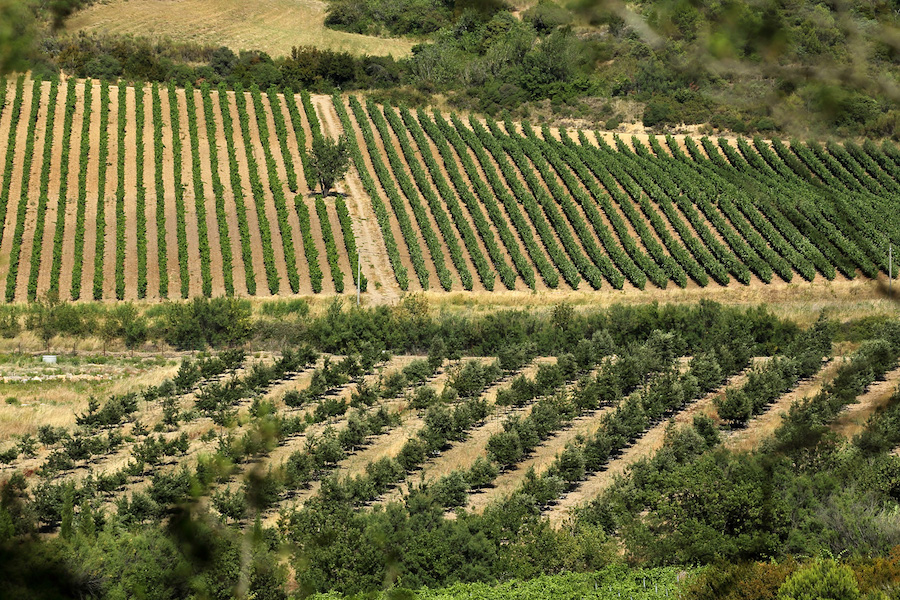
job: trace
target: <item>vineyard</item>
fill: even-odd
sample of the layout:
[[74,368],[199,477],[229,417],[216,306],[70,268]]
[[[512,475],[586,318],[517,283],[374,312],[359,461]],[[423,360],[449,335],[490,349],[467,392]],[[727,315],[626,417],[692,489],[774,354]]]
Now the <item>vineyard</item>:
[[[0,277],[7,302],[34,300],[50,293],[75,300],[145,299],[356,292],[358,271],[363,291],[397,294],[404,291],[615,290],[761,285],[777,282],[872,278],[888,271],[888,244],[900,238],[889,202],[900,190],[900,150],[888,143],[829,143],[643,136],[626,139],[588,131],[557,129],[383,106],[354,97],[285,94],[277,88],[237,90],[165,86],[129,87],[75,80],[40,82],[20,78],[0,83],[0,138],[6,141],[0,191]],[[314,138],[347,136],[353,168],[335,194],[321,197],[307,166]]]

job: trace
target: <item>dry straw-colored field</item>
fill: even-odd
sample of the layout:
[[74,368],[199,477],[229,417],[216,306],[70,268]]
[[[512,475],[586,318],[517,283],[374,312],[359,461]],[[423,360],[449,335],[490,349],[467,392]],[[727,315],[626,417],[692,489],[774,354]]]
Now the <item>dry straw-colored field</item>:
[[218,46],[223,45],[237,52],[241,50],[261,50],[274,57],[289,55],[293,46],[311,45],[324,49],[347,52],[357,55],[392,55],[397,58],[407,55],[415,42],[403,39],[383,38],[346,33],[324,27],[326,3],[315,0],[262,0],[250,3],[239,0],[112,0],[97,3],[78,12],[66,21],[66,31],[71,32],[126,34],[154,37]]

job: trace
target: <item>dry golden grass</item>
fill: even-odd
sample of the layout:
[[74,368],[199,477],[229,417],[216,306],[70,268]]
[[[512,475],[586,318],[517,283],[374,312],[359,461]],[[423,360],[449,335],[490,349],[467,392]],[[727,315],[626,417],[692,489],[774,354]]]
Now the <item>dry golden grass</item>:
[[96,4],[78,12],[67,21],[66,30],[73,33],[78,31],[117,34],[129,34],[228,47],[234,50],[262,50],[274,57],[289,55],[293,46],[310,45],[325,49],[348,52],[355,55],[392,55],[397,58],[408,55],[415,41],[402,39],[372,37],[337,31],[324,27],[326,3],[314,0],[261,0],[254,2],[235,0],[111,0]]

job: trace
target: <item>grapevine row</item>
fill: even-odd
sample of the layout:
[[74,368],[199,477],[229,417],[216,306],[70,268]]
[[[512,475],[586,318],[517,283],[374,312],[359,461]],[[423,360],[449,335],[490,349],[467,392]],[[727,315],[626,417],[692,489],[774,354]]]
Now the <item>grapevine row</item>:
[[251,97],[253,101],[259,137],[263,149],[268,175],[269,188],[272,193],[276,211],[290,289],[294,293],[299,292],[299,276],[297,271],[296,258],[292,232],[288,218],[289,214],[282,184],[277,172],[277,167],[270,145],[268,127],[265,116],[265,112],[259,88],[254,83],[251,87]]
[[[245,274],[245,282],[248,294],[256,295],[256,283],[252,255],[249,227],[246,206],[235,146],[233,122],[228,101],[228,93],[223,82],[219,84],[217,93],[224,134],[229,165],[229,171],[232,194],[235,203],[241,247],[242,258]],[[211,101],[207,91],[204,97],[205,111],[212,113]]]
[[145,148],[144,137],[145,115],[145,89],[142,85],[135,88],[135,139],[136,161],[135,165],[136,177],[136,227],[137,275],[137,297],[142,300],[147,294],[147,229],[146,206],[146,187],[144,181],[144,166]]
[[115,207],[116,221],[116,247],[115,270],[115,295],[117,300],[123,300],[125,289],[125,159],[125,138],[127,113],[126,108],[126,93],[127,89],[124,83],[120,81],[117,87],[118,91],[117,120],[117,182]]
[[48,113],[45,124],[42,164],[39,183],[38,202],[32,246],[30,265],[30,271],[27,289],[27,295],[29,302],[37,299],[37,286],[40,269],[47,207],[50,182],[50,170],[52,157],[53,135],[56,114],[59,79],[55,77],[51,82],[47,108]]
[[[420,200],[419,194],[403,166],[389,133],[388,126],[383,114],[370,99],[367,103],[368,113],[378,131],[384,145],[384,150],[396,180],[407,199],[432,259],[440,283],[445,291],[449,291],[452,285],[451,274],[444,262],[442,248],[429,222],[427,213]],[[467,289],[471,289],[471,273],[463,272],[459,274],[465,287],[468,283]],[[455,262],[462,259],[461,252],[457,244],[455,252],[451,250],[451,259]],[[398,194],[398,202],[402,201]]]
[[[234,296],[233,259],[228,228],[224,189],[219,173],[218,148],[216,142],[216,130],[212,100],[210,96],[210,89],[208,83],[202,83],[201,88],[201,98],[203,105],[205,127],[208,144],[211,175],[211,184],[215,203],[216,221],[218,226],[219,244],[223,266],[223,282],[226,296]],[[242,243],[246,231],[241,231]]]
[[359,268],[358,261],[360,257],[352,227],[352,222],[343,197],[339,195],[335,200],[335,205],[342,232],[344,243],[348,256],[351,267],[353,281],[359,287],[360,291],[366,291],[367,287],[367,280]]
[[[436,121],[459,155],[469,161],[467,146],[473,151],[494,194],[502,203],[528,254],[547,286],[554,289],[559,286],[559,275],[544,254],[534,239],[526,219],[520,210],[517,202],[503,184],[481,139],[461,122],[456,115],[451,115],[452,128],[438,113],[434,113]],[[495,202],[486,200],[492,197],[489,191],[477,185],[476,190],[488,209],[492,219],[496,223],[505,222],[500,211]],[[470,178],[475,178],[477,171],[472,163],[472,169],[468,171]]]
[[276,87],[272,86],[267,90],[267,97],[270,105],[276,132],[286,172],[286,176],[288,188],[291,192],[295,193],[298,188],[296,172],[292,156],[287,145],[288,134],[278,95],[279,91]]
[[318,260],[318,251],[315,247],[309,212],[302,195],[298,194],[295,199],[295,206],[298,216],[305,254],[308,265],[312,289],[315,294],[321,292],[323,275]]
[[[641,250],[629,231],[627,225],[613,205],[611,199],[613,194],[622,194],[614,186],[611,191],[601,190],[596,179],[591,174],[588,164],[592,159],[586,147],[574,143],[565,130],[560,129],[561,142],[557,147],[565,161],[556,165],[557,170],[590,219],[604,244],[614,244],[614,240],[604,241],[602,218],[593,202],[596,202],[614,230],[627,255],[641,271],[633,272],[627,264],[624,258],[618,260],[626,266],[626,274],[636,287],[643,290],[645,277],[658,287],[663,288],[667,286],[668,277],[651,256]],[[590,195],[589,197],[573,192],[579,188],[578,181],[566,172],[565,166],[572,170]],[[550,146],[548,141],[548,158],[552,162],[560,160],[554,152],[549,151]],[[659,248],[660,256],[666,258]]]
[[[581,280],[578,268],[570,261],[555,239],[553,231],[548,224],[535,197],[521,184],[521,176],[526,173],[522,164],[517,163],[525,158],[510,145],[501,143],[495,123],[489,122],[492,132],[487,131],[482,124],[470,116],[469,124],[476,135],[495,161],[512,192],[515,200],[523,205],[542,243],[554,265],[568,285],[576,290]],[[521,175],[506,157],[508,151],[519,166]]]
[[2,189],[0,189],[0,240],[2,240],[4,232],[10,192],[13,166],[16,153],[16,134],[21,116],[24,97],[24,75],[20,75],[16,81],[15,95],[13,101],[10,125],[6,146],[6,153]]
[[398,222],[409,252],[410,259],[422,288],[427,290],[429,286],[428,273],[419,244],[402,200],[390,177],[390,173],[380,158],[380,152],[377,148],[373,134],[360,102],[352,95],[349,101],[356,121],[359,126],[366,144],[373,167],[384,191],[387,195]]
[[264,189],[259,177],[258,166],[252,150],[253,139],[250,132],[246,100],[242,87],[238,85],[235,91],[235,97],[240,128],[244,144],[250,187],[255,204],[262,245],[263,256],[269,290],[271,294],[276,294],[279,289],[279,277],[275,264],[271,232],[266,214],[264,205],[265,195]]
[[320,224],[327,257],[336,293],[343,293],[344,289],[343,274],[340,269],[338,262],[338,250],[335,242],[326,207],[321,195],[317,195],[315,199],[316,210]]
[[151,87],[154,147],[155,194],[156,210],[156,220],[159,274],[159,296],[164,299],[168,297],[169,282],[166,237],[167,226],[165,216],[165,198],[163,168],[163,149],[162,116],[161,99],[157,85],[155,82]]
[[24,161],[22,173],[21,191],[16,214],[16,221],[9,261],[9,268],[6,286],[6,301],[11,302],[15,295],[15,286],[19,264],[21,246],[24,230],[30,180],[30,175],[33,158],[37,117],[41,98],[41,81],[35,80],[32,86],[32,95],[25,147]]
[[316,183],[309,167],[309,160],[306,148],[306,138],[302,122],[302,118],[297,106],[295,94],[290,89],[285,89],[284,94],[285,104],[288,110],[297,145],[304,177],[307,181],[309,189],[314,189]]
[[74,245],[72,252],[73,258],[73,265],[70,296],[74,301],[80,299],[82,286],[83,255],[86,217],[87,191],[87,181],[90,147],[90,128],[92,109],[92,96],[93,84],[90,80],[85,82],[84,87],[83,113],[82,117],[79,162],[78,191],[76,210]]
[[180,118],[175,83],[170,81],[168,85],[168,94],[170,114],[170,123],[172,138],[173,162],[173,177],[175,196],[176,218],[176,226],[180,280],[180,289],[181,297],[185,299],[189,296],[189,283],[188,252],[186,222],[186,211],[184,199],[184,186],[182,182],[182,145],[180,135]]
[[[452,216],[453,220],[479,276],[485,288],[492,291],[494,287],[495,275],[480,249],[475,236],[461,208],[456,195],[441,172],[439,165],[435,160],[422,128],[406,107],[401,107],[400,112],[403,124],[409,131],[415,141],[421,155],[441,198],[447,206]],[[491,256],[500,267],[505,275],[504,285],[509,289],[514,288],[515,274],[496,254]],[[416,172],[422,172],[413,154],[406,155],[409,165],[416,164]],[[399,129],[395,129],[399,138],[406,139]],[[403,148],[405,154],[412,147],[408,145]],[[393,110],[389,114],[394,117]],[[396,123],[392,119],[392,127]],[[484,220],[479,210],[479,216]],[[397,122],[397,127],[402,126]]]

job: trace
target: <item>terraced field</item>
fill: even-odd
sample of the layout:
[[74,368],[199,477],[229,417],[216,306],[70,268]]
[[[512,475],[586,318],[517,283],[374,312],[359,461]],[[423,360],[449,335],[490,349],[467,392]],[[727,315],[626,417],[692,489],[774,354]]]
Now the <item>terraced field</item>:
[[[900,151],[891,144],[819,143],[640,136],[625,140],[596,132],[559,130],[381,106],[355,98],[285,94],[278,90],[177,89],[171,86],[119,87],[105,83],[73,81],[35,82],[20,78],[0,83],[0,138],[6,142],[0,179],[0,281],[7,301],[33,300],[52,292],[62,298],[106,300],[348,293],[356,291],[357,251],[361,255],[362,289],[371,295],[390,299],[405,291],[649,290],[670,287],[758,286],[780,282],[874,278],[888,270],[887,247],[900,239],[891,201],[900,191]],[[338,188],[342,195],[317,198],[306,166],[313,138],[348,134],[354,168]]]

